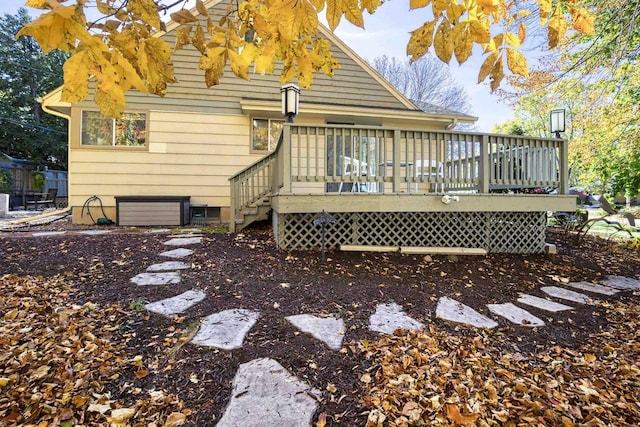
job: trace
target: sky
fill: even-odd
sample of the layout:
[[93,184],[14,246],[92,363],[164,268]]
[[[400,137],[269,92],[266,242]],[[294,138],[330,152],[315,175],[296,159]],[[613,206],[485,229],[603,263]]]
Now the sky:
[[[359,55],[365,59],[370,60],[383,55],[400,59],[406,59],[405,51],[410,31],[419,27],[428,17],[425,10],[408,11],[408,1],[399,1],[395,0],[386,2],[372,15],[365,14],[365,30],[355,27],[343,19],[336,31],[337,35]],[[473,115],[478,117],[478,130],[484,132],[491,132],[494,125],[504,122],[512,118],[512,112],[510,108],[499,100],[497,96],[492,94],[487,83],[477,84],[477,76],[483,59],[475,49],[472,57],[460,67],[453,57],[449,68],[456,81],[465,88],[470,100]],[[18,9],[24,5],[25,0],[0,0],[0,15],[16,13]],[[39,10],[29,9],[32,16],[37,16]]]

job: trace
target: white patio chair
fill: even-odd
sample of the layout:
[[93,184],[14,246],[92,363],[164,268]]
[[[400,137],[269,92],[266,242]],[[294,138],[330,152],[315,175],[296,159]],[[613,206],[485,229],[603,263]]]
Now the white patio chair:
[[[443,163],[436,160],[416,160],[414,165],[416,173],[416,178],[425,177],[435,179],[444,177],[444,167]],[[433,188],[436,193],[438,190],[438,186],[439,184],[444,191],[444,184],[433,183]],[[418,187],[419,182],[416,182],[415,187],[417,193]]]

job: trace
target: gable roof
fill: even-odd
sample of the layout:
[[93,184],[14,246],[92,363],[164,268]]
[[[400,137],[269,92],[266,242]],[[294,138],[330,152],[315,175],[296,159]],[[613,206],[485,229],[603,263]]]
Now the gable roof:
[[[331,42],[332,52],[340,64],[340,68],[334,71],[333,79],[321,73],[315,73],[311,90],[303,91],[300,101],[300,113],[318,114],[319,109],[329,114],[330,110],[341,111],[345,117],[360,116],[395,117],[399,114],[409,121],[452,121],[473,122],[476,118],[456,111],[434,108],[423,111],[395,88],[356,53],[325,26],[320,24],[319,33]],[[193,47],[187,47],[173,54],[174,70],[179,83],[169,86],[165,98],[140,93],[134,91],[127,94],[128,109],[170,109],[179,111],[210,112],[218,111],[223,114],[262,113],[277,114],[280,110],[280,85],[277,67],[273,75],[252,75],[248,82],[233,76],[228,66],[220,84],[207,89],[204,84],[202,72],[195,67],[201,54]],[[42,98],[45,111],[59,114],[68,112],[70,104],[60,102],[61,87]],[[181,25],[171,20],[166,26],[166,31],[157,33],[156,37],[163,37],[170,45],[175,42],[175,30]],[[204,5],[214,13],[219,12],[225,7],[221,0],[206,0]],[[84,101],[79,106],[93,106],[92,102]],[[192,13],[198,17],[199,12],[193,8]]]

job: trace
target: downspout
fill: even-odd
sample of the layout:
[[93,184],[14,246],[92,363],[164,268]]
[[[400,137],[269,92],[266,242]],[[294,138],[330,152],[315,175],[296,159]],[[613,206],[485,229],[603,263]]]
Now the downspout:
[[453,118],[450,123],[445,127],[445,130],[450,130],[454,128],[458,124],[458,120],[457,118]]

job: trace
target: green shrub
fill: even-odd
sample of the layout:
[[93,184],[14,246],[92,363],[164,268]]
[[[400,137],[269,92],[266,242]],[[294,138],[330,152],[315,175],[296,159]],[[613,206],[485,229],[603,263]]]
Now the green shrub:
[[10,193],[12,188],[12,177],[10,173],[3,169],[0,169],[0,193]]

